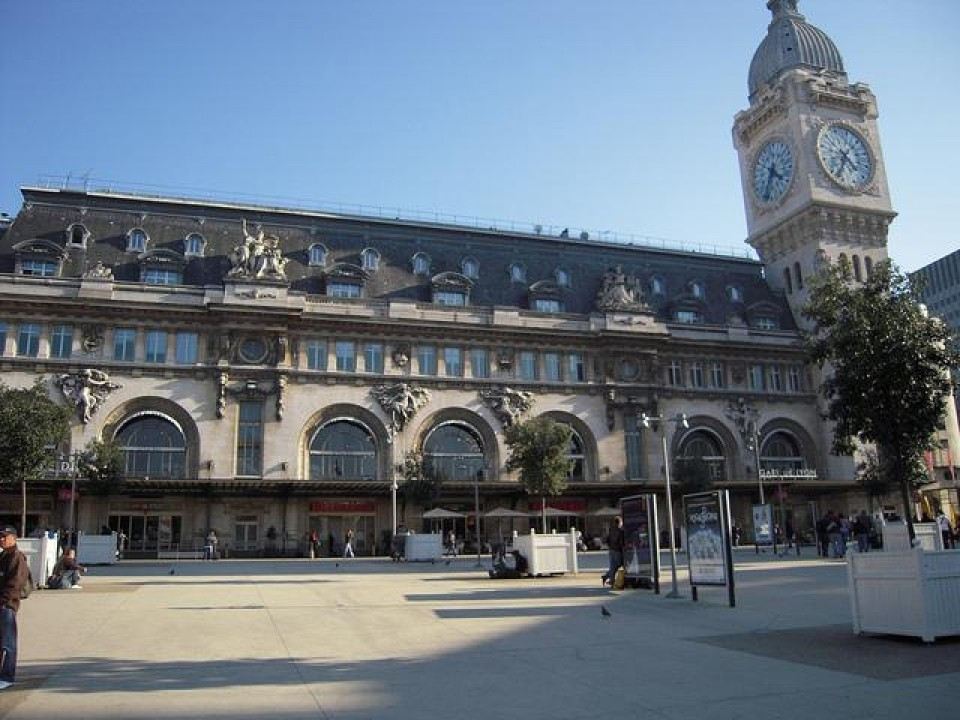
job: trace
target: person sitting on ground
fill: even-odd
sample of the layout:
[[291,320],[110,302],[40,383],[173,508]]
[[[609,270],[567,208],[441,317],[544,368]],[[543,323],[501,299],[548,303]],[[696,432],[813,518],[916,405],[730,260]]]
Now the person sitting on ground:
[[516,579],[521,577],[527,573],[529,566],[525,557],[517,550],[506,553],[505,549],[501,548],[500,552],[494,560],[493,567],[488,573],[491,579]]
[[72,548],[68,548],[64,552],[60,559],[55,565],[52,572],[47,581],[47,589],[68,589],[66,588],[79,589],[82,587],[79,583],[80,575],[86,572],[86,568],[78,564],[76,557],[76,551]]

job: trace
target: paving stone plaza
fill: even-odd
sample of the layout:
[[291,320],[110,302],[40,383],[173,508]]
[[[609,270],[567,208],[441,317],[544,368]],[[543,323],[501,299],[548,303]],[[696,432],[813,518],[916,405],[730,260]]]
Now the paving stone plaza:
[[[928,646],[916,639],[852,635],[844,562],[814,559],[806,547],[807,558],[781,558],[742,549],[735,554],[737,607],[729,608],[725,589],[700,589],[699,602],[691,602],[683,555],[679,555],[680,600],[646,590],[613,591],[600,586],[606,553],[583,553],[578,575],[491,581],[473,556],[435,563],[391,563],[388,559],[131,562],[92,568],[78,591],[39,591],[24,602],[20,615],[20,659],[17,685],[0,694],[0,719],[13,720],[65,717],[103,720],[269,718],[330,720],[452,718],[590,719],[595,718],[810,718],[815,716],[889,718],[951,716],[960,698],[960,642],[949,638]],[[665,553],[663,584],[669,590],[669,563]]]

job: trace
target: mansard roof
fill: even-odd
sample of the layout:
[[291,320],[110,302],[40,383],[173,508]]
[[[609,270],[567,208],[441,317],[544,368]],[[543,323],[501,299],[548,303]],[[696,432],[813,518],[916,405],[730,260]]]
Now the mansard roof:
[[[376,272],[365,273],[364,296],[367,300],[430,302],[433,278],[444,273],[460,274],[464,257],[475,261],[479,269],[469,297],[471,306],[530,308],[531,288],[544,281],[555,282],[557,267],[569,272],[569,286],[563,288],[563,312],[586,315],[597,311],[597,297],[609,269],[618,267],[640,287],[643,302],[661,319],[669,322],[672,311],[687,294],[694,279],[706,285],[702,306],[704,324],[726,325],[731,317],[743,315],[743,308],[763,302],[780,308],[784,331],[795,327],[784,297],[765,282],[762,265],[757,260],[577,238],[557,237],[432,223],[197,201],[158,198],[116,193],[23,188],[24,206],[0,244],[0,273],[15,272],[14,244],[41,239],[65,248],[60,278],[79,278],[98,262],[111,269],[115,282],[140,282],[142,256],[129,250],[127,234],[133,228],[142,228],[149,237],[147,252],[174,253],[183,259],[182,283],[191,287],[219,286],[231,270],[231,257],[245,241],[244,226],[278,238],[290,292],[322,293],[325,279],[335,267],[363,266],[362,251],[374,247],[381,256]],[[85,247],[66,246],[64,229],[80,220],[90,233]],[[206,242],[203,256],[183,256],[184,239],[192,233],[200,233]],[[320,242],[329,250],[325,268],[309,265],[309,248]],[[429,275],[414,274],[410,258],[424,252],[431,258]],[[520,262],[527,268],[525,282],[511,280],[510,265]],[[731,284],[743,289],[743,302],[731,302],[726,291]],[[665,294],[651,292],[651,283],[654,276],[665,283]]]

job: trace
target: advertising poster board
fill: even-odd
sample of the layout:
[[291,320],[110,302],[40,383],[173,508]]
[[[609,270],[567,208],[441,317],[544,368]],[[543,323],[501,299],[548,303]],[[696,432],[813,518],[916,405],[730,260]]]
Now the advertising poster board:
[[735,606],[733,566],[728,492],[724,490],[683,496],[684,520],[688,540],[687,549],[688,563],[693,599],[697,600],[697,585],[727,586],[730,606]]
[[659,594],[659,552],[656,498],[654,494],[643,494],[622,499],[620,504],[624,535],[624,557],[625,579],[630,586],[652,587]]
[[764,504],[762,505],[754,505],[752,509],[753,527],[754,533],[755,545],[760,546],[772,546],[775,542],[772,504]]

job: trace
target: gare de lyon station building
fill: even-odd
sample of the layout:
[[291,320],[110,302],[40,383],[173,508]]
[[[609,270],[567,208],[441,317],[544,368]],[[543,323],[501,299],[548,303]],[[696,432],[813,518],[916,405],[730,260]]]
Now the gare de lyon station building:
[[[302,551],[306,534],[316,529],[327,553],[352,528],[358,553],[384,552],[394,520],[420,532],[431,528],[421,517],[432,503],[464,514],[454,524],[459,536],[473,536],[479,504],[481,538],[488,543],[516,523],[482,518],[493,507],[535,512],[541,505],[506,468],[505,427],[544,415],[573,429],[569,453],[575,463],[564,495],[547,499],[554,526],[582,528],[587,539],[601,535],[609,519],[596,512],[633,493],[665,490],[661,431],[665,431],[671,464],[696,459],[731,496],[734,522],[747,529],[760,489],[804,531],[828,508],[854,512],[868,503],[855,484],[855,459],[830,455],[831,429],[821,420],[818,369],[806,364],[797,333],[809,279],[822,261],[847,257],[859,282],[884,258],[892,212],[876,123],[876,100],[866,85],[849,82],[835,44],[798,12],[795,0],[771,0],[772,21],[749,67],[749,106],[734,119],[733,138],[739,156],[750,243],[761,260],[616,242],[582,233],[471,227],[436,220],[424,221],[71,187],[23,187],[23,205],[0,239],[1,380],[17,388],[44,380],[52,398],[76,408],[68,453],[81,450],[93,439],[116,439],[126,454],[123,479],[108,495],[86,492],[81,479],[73,504],[68,478],[55,476],[29,488],[27,527],[71,527],[68,508],[77,507],[76,528],[93,533],[105,525],[126,534],[131,557],[197,546],[212,526],[231,555]],[[404,491],[404,463],[413,457],[440,483],[439,498],[423,505]],[[20,490],[7,484],[0,496],[0,517],[19,522]],[[664,417],[663,427],[643,428],[641,414]],[[669,421],[683,412],[689,427]]]

